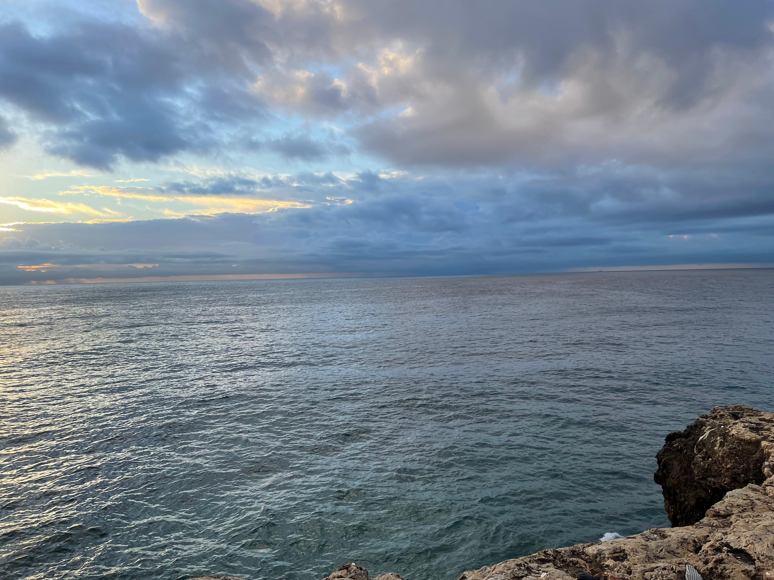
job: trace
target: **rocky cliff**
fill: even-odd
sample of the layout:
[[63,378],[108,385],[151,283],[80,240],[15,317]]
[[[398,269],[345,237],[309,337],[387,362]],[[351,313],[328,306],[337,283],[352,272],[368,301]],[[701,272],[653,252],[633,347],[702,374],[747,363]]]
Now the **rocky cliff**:
[[739,406],[713,409],[710,414],[699,417],[694,424],[683,431],[669,434],[663,448],[657,453],[658,469],[653,479],[662,486],[666,511],[673,526],[689,526],[701,520],[708,509],[724,498],[728,492],[753,484],[761,485],[771,476],[774,465],[774,415]]
[[684,431],[668,435],[664,446],[657,456],[659,467],[654,479],[662,486],[667,512],[674,527],[667,529],[653,529],[637,535],[604,543],[580,545],[544,552],[464,573],[459,580],[574,579],[584,574],[605,579],[683,580],[687,564],[694,566],[705,580],[764,580],[774,577],[774,415],[740,406],[713,409]]
[[[634,536],[602,543],[586,544],[546,551],[463,573],[458,580],[572,580],[589,577],[610,580],[685,580],[686,564],[694,566],[705,580],[774,580],[774,415],[739,406],[712,409],[684,431],[668,434],[664,447],[657,455],[658,467],[654,480],[662,486],[667,512],[674,528],[653,529]],[[324,580],[369,580],[368,571],[352,563],[338,569]],[[376,580],[401,580],[396,574],[382,574]]]

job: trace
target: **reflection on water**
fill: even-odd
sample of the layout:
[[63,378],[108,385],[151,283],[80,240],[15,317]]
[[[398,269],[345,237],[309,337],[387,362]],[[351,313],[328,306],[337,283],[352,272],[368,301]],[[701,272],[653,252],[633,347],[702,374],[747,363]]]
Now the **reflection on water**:
[[0,574],[4,578],[182,578],[210,571],[253,578],[319,579],[342,562],[355,560],[373,572],[396,571],[414,580],[454,578],[463,570],[548,547],[598,539],[605,532],[629,533],[668,524],[652,474],[663,436],[716,404],[743,403],[769,409],[774,381],[774,272],[738,271],[451,279],[290,281],[0,288]]

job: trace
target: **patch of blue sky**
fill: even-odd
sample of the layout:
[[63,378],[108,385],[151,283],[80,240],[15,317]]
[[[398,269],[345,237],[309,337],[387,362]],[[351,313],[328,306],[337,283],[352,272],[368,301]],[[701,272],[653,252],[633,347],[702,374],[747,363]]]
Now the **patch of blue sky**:
[[147,19],[139,11],[136,0],[3,0],[0,12],[0,25],[12,22],[22,22],[34,36],[48,36],[54,34],[60,34],[69,27],[74,26],[86,21],[95,21],[133,25],[147,23]]
[[345,75],[345,71],[358,62],[354,60],[346,60],[335,63],[331,63],[320,61],[310,61],[305,67],[306,71],[315,75],[325,75],[333,79],[340,79]]

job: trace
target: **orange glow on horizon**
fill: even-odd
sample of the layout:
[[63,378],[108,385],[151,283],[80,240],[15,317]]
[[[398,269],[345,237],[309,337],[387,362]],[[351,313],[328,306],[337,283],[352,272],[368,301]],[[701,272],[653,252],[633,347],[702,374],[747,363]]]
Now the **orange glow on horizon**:
[[38,271],[43,272],[47,272],[47,270],[51,268],[58,267],[58,265],[49,263],[33,265],[18,265],[17,268],[26,272],[34,272]]

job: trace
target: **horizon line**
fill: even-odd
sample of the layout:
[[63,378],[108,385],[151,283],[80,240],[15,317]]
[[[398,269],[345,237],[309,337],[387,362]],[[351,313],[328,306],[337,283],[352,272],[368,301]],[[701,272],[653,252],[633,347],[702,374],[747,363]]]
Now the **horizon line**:
[[93,278],[65,278],[58,280],[33,280],[17,284],[7,285],[31,286],[131,283],[194,282],[215,281],[282,280],[305,279],[389,278],[424,278],[469,277],[499,277],[583,273],[647,272],[670,271],[713,270],[773,269],[774,264],[736,263],[650,265],[642,266],[611,266],[572,268],[561,270],[514,273],[482,274],[453,274],[417,275],[380,272],[340,272],[318,273],[283,273],[245,274],[203,274],[114,278],[101,277]]

